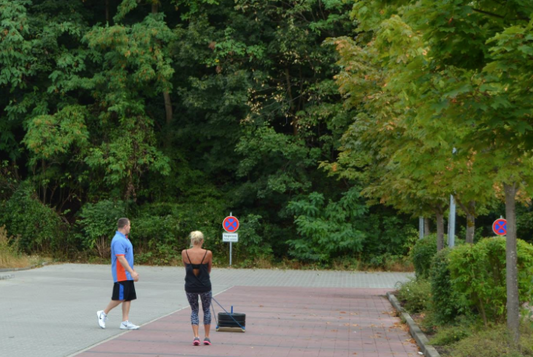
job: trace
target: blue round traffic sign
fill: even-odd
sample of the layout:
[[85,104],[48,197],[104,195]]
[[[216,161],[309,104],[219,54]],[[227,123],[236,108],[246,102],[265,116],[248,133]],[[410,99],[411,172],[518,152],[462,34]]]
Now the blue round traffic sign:
[[501,218],[494,221],[494,222],[492,226],[494,233],[498,235],[506,235],[507,231],[506,225],[507,223],[506,219]]
[[229,233],[233,233],[237,231],[239,227],[239,222],[237,218],[233,216],[229,216],[225,218],[223,222],[223,227],[225,231]]

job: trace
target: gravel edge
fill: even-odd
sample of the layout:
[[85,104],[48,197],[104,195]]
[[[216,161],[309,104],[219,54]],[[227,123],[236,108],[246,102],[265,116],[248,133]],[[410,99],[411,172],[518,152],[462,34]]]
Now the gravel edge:
[[44,263],[32,265],[32,266],[21,268],[4,268],[0,269],[0,275],[0,280],[4,280],[9,279],[14,277],[14,275],[12,274],[1,274],[2,273],[17,271],[30,270],[30,269],[39,268],[48,264],[49,263],[45,262]]

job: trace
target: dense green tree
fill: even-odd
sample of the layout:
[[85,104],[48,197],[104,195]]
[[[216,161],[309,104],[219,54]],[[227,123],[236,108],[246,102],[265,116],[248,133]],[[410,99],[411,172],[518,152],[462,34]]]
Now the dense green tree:
[[[515,187],[523,198],[529,199],[528,92],[530,76],[520,74],[518,64],[530,72],[527,13],[510,5],[504,19],[486,13],[491,2],[476,2],[469,5],[410,1],[270,0],[72,0],[0,0],[0,160],[2,164],[0,222],[15,232],[23,210],[12,208],[31,199],[51,214],[49,231],[60,231],[76,239],[69,249],[80,250],[105,245],[106,214],[101,215],[98,206],[115,216],[114,206],[140,222],[136,238],[145,262],[170,262],[190,229],[204,229],[213,247],[223,258],[226,246],[220,242],[220,220],[231,211],[243,220],[243,240],[234,251],[248,265],[255,264],[252,255],[263,259],[290,258],[328,265],[334,260],[358,257],[377,263],[408,251],[411,216],[436,216],[440,247],[444,245],[444,217],[450,194],[454,194],[474,228],[475,218],[490,209],[495,190]],[[494,170],[494,164],[506,159],[503,148],[509,138],[514,148],[506,154],[514,159]],[[30,244],[30,231],[21,230],[28,242],[27,251],[39,250],[39,244]],[[502,126],[503,111],[512,107],[513,120]],[[472,30],[461,25],[465,21],[476,28],[475,39],[468,39]],[[163,224],[171,225],[167,233],[151,226]],[[467,52],[456,44],[468,45],[474,50]],[[44,240],[43,249],[56,245]],[[508,181],[513,174],[521,179]],[[520,54],[520,64],[512,62]]]
[[[80,222],[74,229],[85,233],[92,229],[82,215],[100,202],[126,200],[126,211],[141,215],[148,223],[150,207],[159,218],[192,211],[190,207],[215,207],[240,214],[254,226],[250,234],[263,237],[265,249],[285,258],[289,242],[297,238],[293,214],[286,209],[290,201],[306,200],[313,191],[337,202],[355,182],[337,182],[316,169],[319,160],[334,159],[340,137],[350,119],[331,78],[336,69],[334,50],[321,44],[328,37],[351,33],[355,25],[348,15],[351,5],[338,1],[184,1],[82,0],[65,3],[55,0],[0,1],[2,24],[0,91],[0,155],[18,181],[28,181],[40,201],[63,220]],[[199,218],[212,213],[209,208],[192,210]],[[16,189],[6,185],[5,200],[9,199]],[[164,212],[156,207],[168,203],[172,209]],[[80,241],[79,248],[94,246]]]
[[[393,115],[394,126],[403,128],[402,137],[423,139],[406,152],[405,147],[392,149],[399,157],[385,156],[389,160],[407,158],[409,167],[423,161],[423,154],[433,154],[437,169],[451,172],[452,176],[429,171],[430,175],[444,178],[439,183],[422,181],[428,189],[435,190],[438,185],[456,194],[468,215],[474,216],[474,199],[485,204],[491,201],[485,194],[489,187],[502,188],[505,198],[508,223],[507,248],[507,311],[509,328],[518,342],[518,298],[516,278],[516,249],[515,198],[519,189],[526,190],[531,186],[531,103],[526,99],[530,94],[531,67],[526,62],[531,60],[531,3],[519,0],[502,3],[497,1],[447,1],[439,2],[423,1],[355,1],[354,14],[361,22],[362,38],[360,51],[370,52],[375,46],[381,46],[375,53],[371,67],[373,71],[391,79],[381,82],[383,89],[374,89],[375,94],[391,92],[398,95],[386,105],[400,110]],[[444,159],[452,147],[459,150],[458,158],[446,165]],[[354,89],[341,78],[339,82],[353,98]],[[345,73],[361,70],[359,66],[345,69]],[[445,148],[445,151],[431,152],[425,148]],[[411,170],[408,177],[412,178],[421,175]],[[378,107],[371,111],[372,115],[385,109]],[[389,133],[380,134],[378,130],[379,137],[390,137]]]

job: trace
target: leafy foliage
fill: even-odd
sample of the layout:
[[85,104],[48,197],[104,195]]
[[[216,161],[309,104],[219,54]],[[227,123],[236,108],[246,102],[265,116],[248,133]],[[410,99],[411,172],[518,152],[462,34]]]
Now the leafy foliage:
[[521,327],[521,338],[519,347],[513,345],[512,338],[504,325],[496,325],[489,329],[478,331],[463,339],[454,345],[450,351],[453,356],[462,357],[468,357],[478,355],[480,351],[483,351],[483,355],[489,357],[514,357],[533,356],[533,348],[530,341],[532,336],[531,327],[525,325]]
[[323,195],[316,193],[312,193],[305,199],[290,202],[287,209],[296,216],[295,221],[298,232],[302,238],[287,241],[291,249],[289,253],[300,260],[320,262],[326,262],[341,255],[358,253],[362,251],[365,234],[357,228],[357,222],[367,210],[362,203],[357,190],[353,188],[345,193],[337,203],[331,201],[326,204]]
[[[499,237],[495,238],[486,238],[474,245],[464,245],[456,247],[449,255],[449,266],[452,289],[458,293],[462,299],[466,299],[468,306],[475,307],[485,321],[500,321],[505,317],[507,296],[506,291],[506,258],[505,251],[506,243],[505,238]],[[530,301],[531,297],[531,272],[533,268],[533,247],[522,240],[518,240],[518,279],[519,297],[521,302]]]
[[473,335],[474,326],[467,321],[461,321],[461,322],[439,328],[435,336],[433,336],[429,342],[433,345],[442,346],[446,346],[451,345],[457,342],[465,339]]
[[431,234],[421,239],[417,240],[410,254],[414,265],[417,278],[428,278],[430,273],[431,263],[433,258],[437,252],[436,234]]
[[101,257],[107,256],[108,251],[108,247],[116,229],[117,225],[118,219],[126,216],[126,204],[121,201],[102,200],[94,204],[85,204],[79,214],[81,219],[78,222],[81,232],[77,237],[87,249],[97,249]]
[[261,222],[261,216],[251,214],[238,221],[240,222],[239,233],[239,244],[235,246],[236,259],[242,262],[241,265],[249,267],[254,266],[254,262],[259,259],[271,260],[273,253],[271,239],[269,239],[268,231]]
[[451,322],[461,315],[466,315],[470,312],[467,306],[467,297],[454,290],[451,282],[450,263],[450,258],[451,248],[445,248],[433,256],[429,273],[429,279],[431,283],[432,301],[432,306],[437,322],[443,324]]
[[412,279],[409,281],[401,284],[400,288],[398,289],[397,296],[399,300],[403,302],[403,305],[408,312],[413,313],[419,313],[428,309],[431,301],[431,287],[430,282],[426,279]]
[[365,261],[374,266],[382,266],[386,267],[389,262],[401,260],[408,260],[409,252],[415,244],[418,239],[418,232],[413,225],[405,223],[410,221],[408,217],[399,215],[396,211],[383,209],[377,210],[372,207],[368,216],[358,222],[359,226],[366,232],[366,237],[363,243],[363,256]]
[[[453,138],[469,138],[469,124],[454,132],[447,121],[433,121],[434,116],[456,118],[458,113],[446,110],[449,102],[467,92],[455,80],[466,74],[460,71],[441,73],[423,52],[440,46],[431,42],[415,14],[431,16],[441,28],[448,24],[432,14],[429,1],[402,10],[407,1],[363,2],[348,3],[335,0],[322,1],[174,0],[153,1],[49,0],[0,0],[0,18],[6,30],[0,33],[0,157],[14,177],[32,187],[32,199],[58,218],[67,250],[87,249],[105,256],[104,243],[111,237],[115,222],[105,217],[117,216],[111,202],[126,202],[132,223],[132,239],[146,263],[171,264],[190,230],[202,229],[208,238],[207,244],[221,262],[227,262],[227,246],[220,241],[222,218],[232,210],[241,220],[241,240],[234,248],[237,261],[252,267],[255,257],[282,261],[288,257],[331,266],[333,261],[363,260],[374,266],[385,266],[387,261],[401,261],[413,243],[411,214],[438,214],[443,217],[450,192],[455,191],[467,204],[474,196],[478,202],[475,214],[484,211],[483,195],[492,189],[492,181],[468,169],[473,157],[484,156],[465,149],[450,160]],[[38,247],[30,233],[5,221],[10,234],[20,230],[30,250]],[[476,51],[476,59],[482,55],[508,63],[503,47],[495,51]],[[6,186],[0,197],[10,199],[18,184]],[[488,24],[484,31],[483,42],[496,33]],[[486,69],[496,79],[501,67]],[[513,41],[510,35],[498,39],[503,45]],[[502,97],[501,89],[491,85],[488,89]],[[438,11],[448,11],[448,4],[441,4]],[[425,80],[433,75],[440,75],[435,81]],[[320,163],[330,171],[317,170]],[[466,181],[469,190],[459,191]],[[367,209],[367,198],[374,206]],[[505,73],[517,79],[517,73]]]
[[36,194],[30,182],[22,182],[8,200],[0,201],[0,226],[8,226],[10,235],[19,237],[18,244],[21,250],[28,253],[32,252],[57,253],[64,252],[67,248],[67,239],[68,227],[62,219],[50,208],[44,205],[37,199]]

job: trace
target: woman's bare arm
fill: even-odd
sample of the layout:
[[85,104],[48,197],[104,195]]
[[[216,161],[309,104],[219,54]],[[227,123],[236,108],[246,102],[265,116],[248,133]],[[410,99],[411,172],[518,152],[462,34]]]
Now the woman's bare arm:
[[208,270],[209,274],[211,272],[212,264],[212,252],[210,251],[209,250],[207,254],[208,258]]

